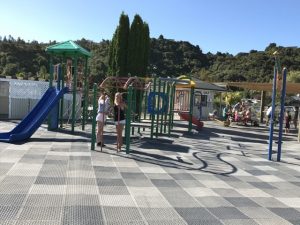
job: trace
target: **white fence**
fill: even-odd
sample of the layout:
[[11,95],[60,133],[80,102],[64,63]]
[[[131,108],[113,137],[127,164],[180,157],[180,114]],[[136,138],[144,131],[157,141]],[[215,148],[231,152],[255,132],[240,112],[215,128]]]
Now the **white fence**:
[[[23,119],[33,108],[47,90],[49,86],[49,82],[37,81],[26,80],[6,79],[0,79],[0,118],[15,119]],[[64,119],[69,119],[71,115],[72,105],[72,101],[73,97],[72,94],[64,94]],[[76,97],[76,119],[80,118],[81,112],[81,94],[78,93]]]

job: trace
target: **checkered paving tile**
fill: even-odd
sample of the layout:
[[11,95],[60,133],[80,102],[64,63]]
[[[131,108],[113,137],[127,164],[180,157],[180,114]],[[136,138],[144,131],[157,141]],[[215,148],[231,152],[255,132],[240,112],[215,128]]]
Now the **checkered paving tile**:
[[[221,127],[213,122],[205,122],[205,126],[200,133],[187,134],[185,126],[175,127],[173,133],[177,138],[161,137],[154,141],[147,138],[135,139],[131,146],[132,154],[116,153],[114,126],[105,126],[106,136],[112,135],[103,151],[90,151],[89,137],[91,127],[87,125],[87,131],[73,135],[68,133],[48,132],[44,124],[34,135],[32,141],[16,145],[7,143],[0,143],[0,224],[11,225],[95,225],[109,224],[188,225],[220,225],[275,225],[300,224],[300,168],[299,153],[300,145],[291,134],[288,141],[284,140],[283,147],[283,162],[267,161],[267,144],[268,130],[263,127],[252,129],[235,126],[231,127]],[[16,125],[11,121],[0,122],[0,130],[8,130]],[[145,138],[150,132],[145,131]]]

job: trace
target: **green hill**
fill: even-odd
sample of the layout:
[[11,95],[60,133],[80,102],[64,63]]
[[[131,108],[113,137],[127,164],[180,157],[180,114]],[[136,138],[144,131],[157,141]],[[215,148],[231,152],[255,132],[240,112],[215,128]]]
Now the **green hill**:
[[[278,46],[273,43],[266,47],[265,51],[259,51],[253,50],[248,53],[240,53],[235,56],[227,53],[222,53],[218,52],[215,54],[210,53],[204,54],[199,46],[195,46],[186,41],[175,41],[171,39],[166,39],[161,35],[158,39],[152,38],[150,48],[150,57],[148,69],[148,76],[155,75],[165,77],[175,77],[184,74],[191,74],[203,80],[219,82],[226,81],[243,81],[268,82],[272,79],[274,62],[273,52],[278,50],[282,66],[287,67],[289,71],[296,71],[299,77],[300,65],[300,48],[294,47],[286,47]],[[37,41],[27,42],[19,38],[17,40],[10,36],[8,37],[0,38],[0,75],[5,76],[12,76],[35,77],[46,77],[49,70],[48,62],[49,58],[44,51],[46,47],[55,43],[38,43]],[[92,82],[99,82],[105,78],[108,70],[108,54],[110,41],[104,39],[99,43],[84,39],[80,39],[77,43],[93,53],[90,63],[90,73],[92,77]],[[56,58],[53,63],[58,63],[60,59]]]

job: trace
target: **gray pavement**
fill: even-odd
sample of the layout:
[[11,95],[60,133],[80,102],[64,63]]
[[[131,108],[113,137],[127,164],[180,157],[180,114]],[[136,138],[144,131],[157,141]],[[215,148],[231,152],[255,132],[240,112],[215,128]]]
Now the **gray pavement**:
[[[282,159],[280,163],[267,160],[268,132],[265,127],[223,127],[214,122],[205,122],[205,128],[198,133],[188,134],[183,126],[176,127],[171,138],[163,136],[153,140],[148,139],[147,130],[143,135],[133,138],[130,156],[122,152],[117,154],[115,150],[115,135],[113,126],[107,126],[105,138],[106,146],[101,153],[99,147],[94,151],[90,151],[90,132],[77,132],[73,135],[68,132],[48,132],[44,124],[28,142],[16,144],[0,143],[0,224],[19,225],[39,225],[132,224],[153,224],[158,225],[195,224],[216,225],[220,224],[231,225],[265,224],[269,225],[300,224],[300,145],[296,140],[296,134],[292,133],[284,136]],[[12,122],[0,121],[0,132],[7,131],[16,125]]]

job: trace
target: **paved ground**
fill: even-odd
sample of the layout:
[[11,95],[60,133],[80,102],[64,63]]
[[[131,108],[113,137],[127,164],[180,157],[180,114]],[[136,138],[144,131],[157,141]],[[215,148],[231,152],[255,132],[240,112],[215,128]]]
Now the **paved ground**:
[[[127,155],[123,152],[118,154],[113,150],[115,138],[113,132],[107,132],[106,140],[107,146],[103,152],[90,151],[89,134],[78,132],[74,135],[64,132],[49,132],[42,126],[29,142],[17,145],[4,143],[0,143],[0,224],[19,225],[43,225],[72,224],[76,225],[95,224],[171,224],[203,224],[207,225],[230,224],[265,224],[269,225],[300,224],[300,144],[296,142],[295,133],[285,137],[283,145],[283,162],[279,163],[267,161],[268,136],[265,128],[242,127],[224,128],[213,122],[205,122],[205,128],[198,134],[189,135],[181,128],[177,128],[171,138],[163,137],[152,141],[145,137],[133,139],[132,154]],[[0,122],[0,131],[6,131],[15,126],[13,122]],[[113,127],[106,126],[107,131],[113,131]]]

